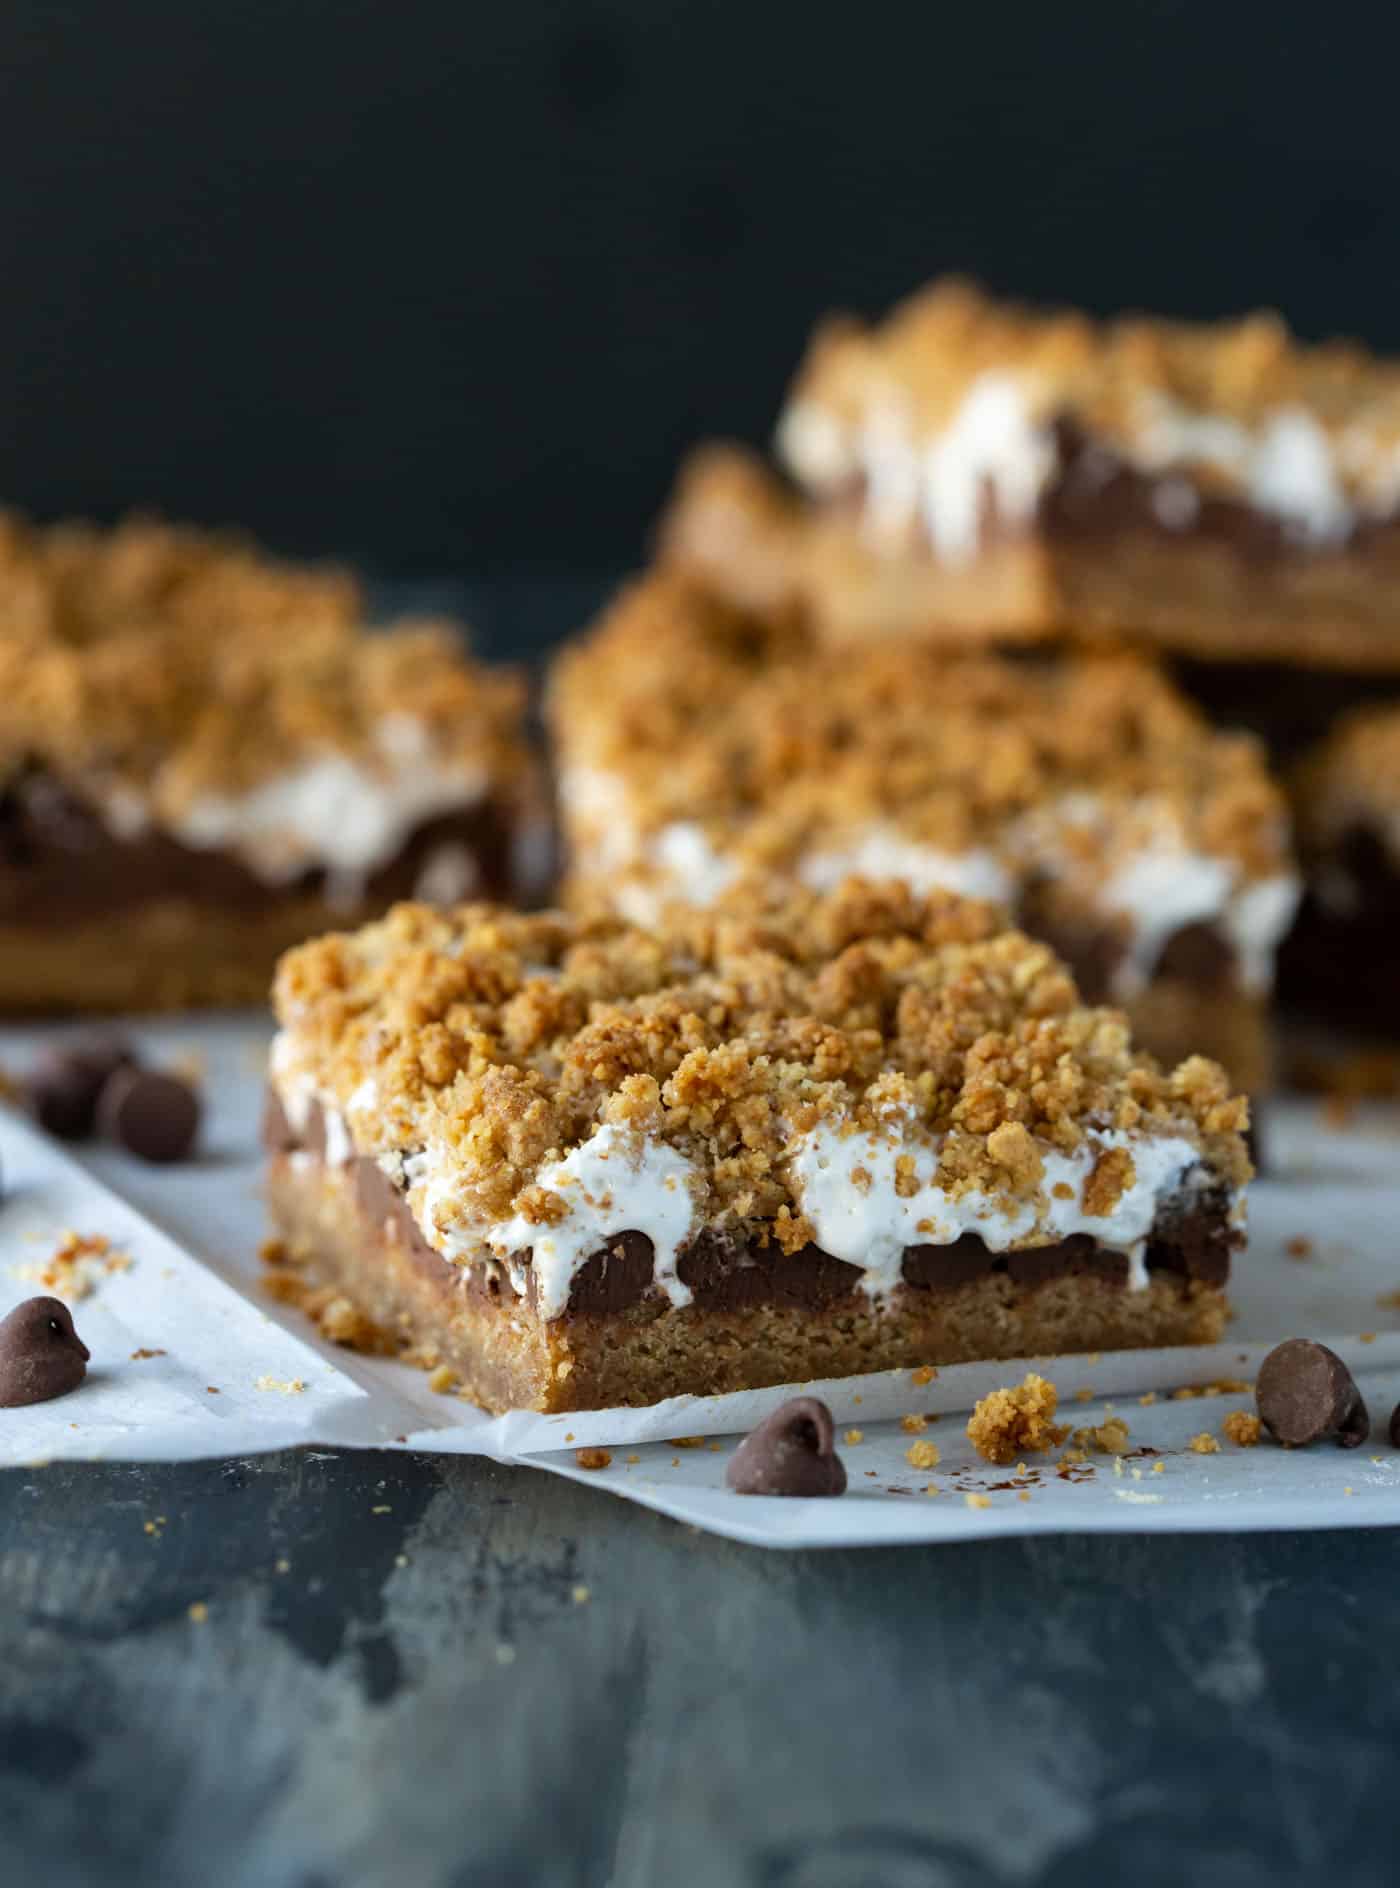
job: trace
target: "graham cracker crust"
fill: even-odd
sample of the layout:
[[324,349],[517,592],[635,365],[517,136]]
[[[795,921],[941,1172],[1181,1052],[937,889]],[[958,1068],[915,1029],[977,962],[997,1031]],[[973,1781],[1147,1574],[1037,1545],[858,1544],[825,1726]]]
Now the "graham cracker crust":
[[945,1291],[904,1290],[890,1306],[878,1307],[859,1294],[820,1309],[782,1302],[731,1310],[694,1306],[676,1311],[656,1296],[614,1311],[541,1321],[527,1302],[409,1243],[400,1218],[371,1216],[363,1204],[350,1167],[334,1167],[307,1153],[275,1154],[267,1182],[269,1206],[295,1277],[308,1288],[333,1287],[394,1342],[428,1367],[447,1366],[470,1398],[492,1413],[517,1408],[551,1412],[650,1404],[677,1393],[711,1394],[903,1367],[1096,1350],[1211,1343],[1223,1332],[1227,1307],[1224,1291],[1200,1280],[1160,1274],[1141,1292],[1129,1292],[1094,1274],[1067,1276],[1026,1287],[999,1273]]

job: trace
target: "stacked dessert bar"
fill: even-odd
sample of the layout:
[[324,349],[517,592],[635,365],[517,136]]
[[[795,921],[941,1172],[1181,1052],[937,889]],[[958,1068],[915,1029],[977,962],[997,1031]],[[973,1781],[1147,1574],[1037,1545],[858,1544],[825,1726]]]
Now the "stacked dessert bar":
[[1300,924],[1282,959],[1288,997],[1323,1013],[1385,1024],[1391,1011],[1382,945],[1400,901],[1400,831],[1391,752],[1400,752],[1400,366],[1351,343],[1301,345],[1272,314],[1208,326],[1134,317],[1105,322],[995,302],[963,281],[943,281],[915,296],[880,324],[833,318],[818,328],[776,429],[780,471],[740,448],[707,447],[688,464],[662,529],[662,561],[742,607],[800,617],[822,643],[855,650],[885,640],[1011,651],[1113,642],[1159,658],[1220,725],[1253,727],[1266,740],[1291,792],[1307,885]]
[[280,567],[240,542],[142,523],[103,533],[69,526],[40,531],[11,519],[0,525],[0,1009],[19,1010],[150,1008],[196,1003],[261,1001],[279,952],[334,923],[368,918],[396,898],[511,894],[514,848],[531,813],[519,679],[472,664],[449,625],[423,623],[367,634],[358,589],[345,575]]

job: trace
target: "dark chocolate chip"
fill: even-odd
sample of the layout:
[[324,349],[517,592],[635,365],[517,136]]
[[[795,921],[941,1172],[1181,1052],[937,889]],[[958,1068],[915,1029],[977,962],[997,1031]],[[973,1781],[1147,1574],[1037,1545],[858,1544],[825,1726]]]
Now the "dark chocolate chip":
[[83,1382],[90,1353],[76,1334],[69,1309],[60,1299],[40,1295],[20,1303],[0,1324],[0,1407],[17,1407],[50,1399],[71,1392]]
[[193,1148],[202,1112],[198,1096],[190,1085],[169,1073],[123,1068],[114,1073],[101,1094],[98,1122],[104,1134],[141,1159],[155,1163],[171,1163],[185,1158]]
[[731,1459],[726,1470],[726,1483],[735,1493],[783,1496],[836,1496],[846,1492],[846,1469],[835,1452],[833,1421],[828,1407],[818,1399],[802,1396],[786,1401],[747,1436]]
[[1356,1447],[1366,1439],[1370,1431],[1369,1417],[1352,1375],[1341,1359],[1325,1345],[1308,1339],[1289,1339],[1275,1348],[1261,1363],[1256,1382],[1256,1398],[1259,1417],[1276,1440],[1293,1448],[1334,1435],[1341,1447]]
[[76,1140],[87,1138],[93,1132],[99,1099],[105,1084],[118,1069],[133,1065],[136,1059],[129,1045],[115,1036],[97,1036],[53,1045],[41,1053],[27,1077],[26,1094],[30,1109],[39,1125],[47,1132],[61,1139]]

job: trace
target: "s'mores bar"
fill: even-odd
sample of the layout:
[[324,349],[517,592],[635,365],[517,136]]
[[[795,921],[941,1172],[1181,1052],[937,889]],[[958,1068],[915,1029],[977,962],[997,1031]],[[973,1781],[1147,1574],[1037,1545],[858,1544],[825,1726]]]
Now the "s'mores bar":
[[[819,328],[789,396],[778,430],[779,457],[809,503],[787,547],[813,618],[833,640],[897,633],[1033,641],[1068,632],[1120,634],[1205,659],[1281,661],[1313,666],[1400,671],[1400,366],[1345,342],[1305,347],[1270,313],[1211,325],[1132,317],[1107,322],[993,301],[964,281],[946,280],[911,298],[880,325],[833,318]],[[775,498],[753,514],[767,555]],[[717,488],[700,483],[681,502],[711,504]],[[694,539],[695,523],[683,521],[673,535]]]
[[528,778],[519,681],[472,665],[449,626],[423,623],[368,634],[354,584],[339,575],[282,568],[236,542],[158,526],[37,531],[8,520],[0,529],[0,1011],[111,1009],[261,1001],[279,953],[313,932],[374,915],[398,897],[506,896]]
[[577,1410],[975,1358],[1215,1341],[1222,1329],[1229,1258],[1242,1241],[1246,1109],[1215,1064],[1195,1057],[1169,1073],[1133,1049],[1121,1014],[1083,1006],[1063,965],[983,902],[855,885],[833,895],[772,895],[741,917],[681,912],[652,932],[612,919],[402,905],[371,927],[300,946],[279,967],[268,1125],[269,1199],[284,1253],[310,1292],[329,1291],[489,1409]]
[[1285,806],[1251,738],[1214,733],[1151,663],[1129,655],[1018,659],[889,642],[861,649],[821,648],[792,617],[740,611],[665,573],[640,580],[557,665],[550,698],[571,898],[651,923],[674,901],[743,903],[770,877],[828,890],[849,874],[902,880],[920,892],[943,888],[1004,902],[1026,930],[1051,942],[1070,965],[1087,1000],[1125,1005],[1143,1044],[1169,1062],[1200,1050],[1224,1062],[1236,1082],[1255,1093],[1269,1081],[1267,1002],[1276,947],[1297,902]]
[[1400,922],[1400,701],[1347,714],[1294,771],[1291,781],[1300,857],[1307,887],[1298,923],[1286,943],[1281,962],[1283,994],[1297,1009],[1391,1039],[1400,1038],[1400,980],[1396,967]]

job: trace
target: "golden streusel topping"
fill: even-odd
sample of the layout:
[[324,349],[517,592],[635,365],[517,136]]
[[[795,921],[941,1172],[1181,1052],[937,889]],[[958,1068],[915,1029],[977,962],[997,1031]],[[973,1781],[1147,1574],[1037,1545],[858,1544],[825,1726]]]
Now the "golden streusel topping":
[[1248,1113],[1217,1065],[1196,1057],[1169,1073],[1133,1048],[1120,1012],[1082,1007],[1063,964],[983,903],[851,881],[830,896],[772,893],[741,914],[684,912],[653,933],[611,919],[517,914],[481,904],[446,913],[407,904],[357,933],[328,936],[288,953],[278,970],[274,1002],[284,1033],[273,1068],[284,1093],[304,1086],[347,1114],[361,1152],[408,1155],[427,1147],[457,1201],[484,1223],[551,1211],[534,1178],[606,1123],[664,1140],[688,1156],[703,1180],[705,1214],[797,1248],[809,1235],[785,1172],[790,1138],[827,1120],[875,1130],[897,1115],[917,1135],[939,1138],[941,1184],[1011,1199],[1035,1191],[1042,1145],[1072,1151],[1091,1127],[1191,1138],[1224,1184],[1239,1185],[1250,1172],[1241,1137]]
[[40,529],[0,516],[0,777],[29,765],[51,770],[78,787],[133,790],[153,817],[176,816],[200,793],[234,794],[329,749],[373,757],[382,743],[385,724],[417,723],[424,747],[438,764],[471,763],[496,778],[522,766],[520,680],[469,662],[454,628],[444,623],[410,623],[384,633],[366,632],[359,588],[345,572],[281,566],[237,538],[138,521],[105,532],[77,524]]
[[622,858],[628,833],[643,838],[681,821],[701,827],[714,848],[763,870],[782,869],[877,826],[948,855],[1001,847],[1018,821],[1070,808],[1069,837],[1086,862],[1162,843],[1232,860],[1246,877],[1273,875],[1287,864],[1287,812],[1252,738],[1215,732],[1149,660],[1126,655],[1018,659],[890,639],[858,647],[820,648],[792,616],[746,614],[676,573],[661,572],[631,585],[587,638],[565,651],[556,666],[549,705],[563,772],[565,818],[589,843]]
[[1367,450],[1400,440],[1400,367],[1351,342],[1299,344],[1278,315],[1265,311],[1237,320],[1194,324],[1132,315],[1100,323],[1077,311],[1041,310],[993,299],[967,281],[948,277],[911,296],[876,327],[849,317],[831,317],[817,329],[790,395],[793,405],[808,404],[841,425],[857,430],[873,412],[896,401],[918,436],[941,431],[975,378],[993,370],[1015,376],[1038,416],[1074,418],[1096,436],[1129,445],[1141,435],[1159,401],[1252,427],[1282,408],[1303,407],[1328,432],[1348,445],[1338,469],[1345,483],[1384,470],[1368,463]]

